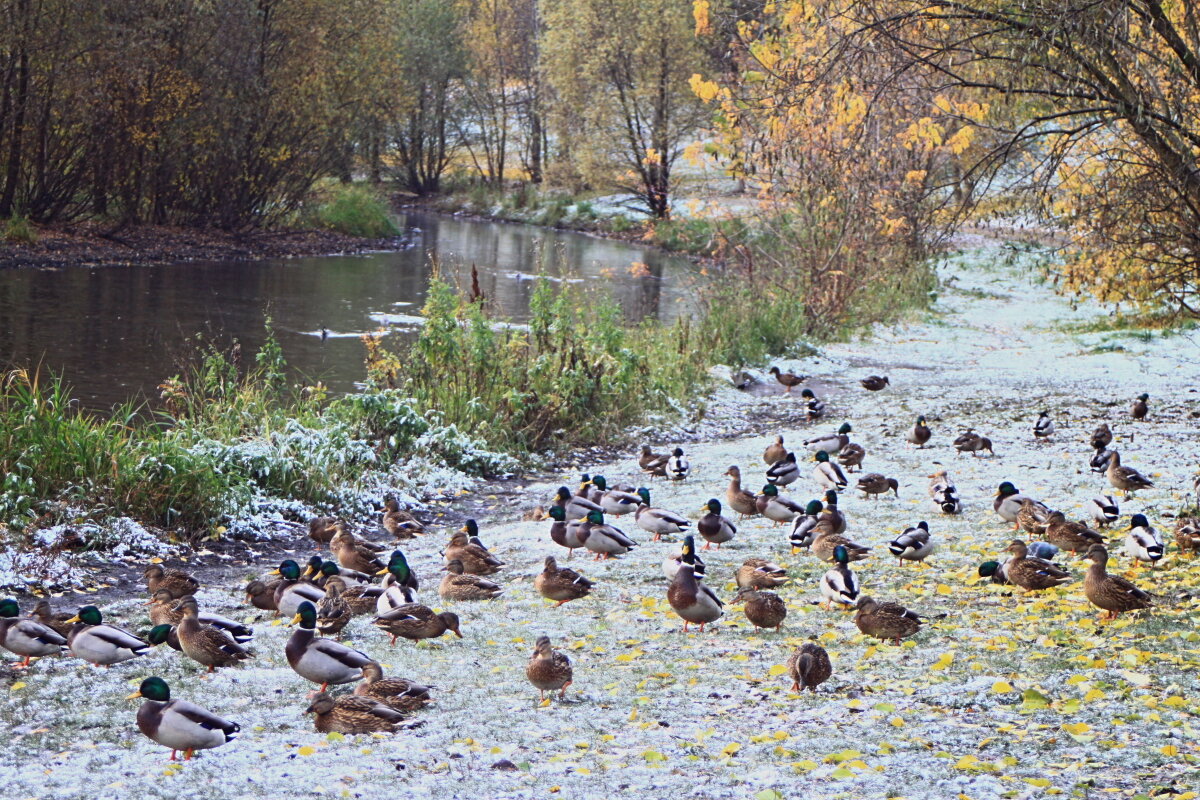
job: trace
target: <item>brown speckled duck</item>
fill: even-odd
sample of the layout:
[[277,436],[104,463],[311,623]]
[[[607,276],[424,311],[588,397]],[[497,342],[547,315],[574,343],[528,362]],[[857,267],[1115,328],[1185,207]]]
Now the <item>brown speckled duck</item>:
[[354,694],[371,698],[403,713],[414,712],[432,701],[430,688],[405,679],[384,677],[382,666],[375,661],[362,668],[363,680],[355,687]]
[[445,565],[446,573],[440,582],[438,592],[440,597],[445,600],[464,601],[472,601],[494,599],[503,593],[504,589],[498,584],[477,575],[465,574],[462,561],[455,559]]
[[544,597],[556,602],[556,607],[571,601],[585,597],[591,593],[594,583],[572,569],[558,566],[555,558],[551,556],[545,559],[543,571],[535,578],[534,585],[538,592]]
[[188,573],[176,569],[166,570],[159,564],[153,564],[145,569],[143,573],[147,584],[148,593],[152,596],[160,590],[169,592],[173,598],[177,600],[189,595],[194,595],[200,588],[200,583]]
[[1152,595],[1140,589],[1125,578],[1107,573],[1106,567],[1109,555],[1105,547],[1101,545],[1094,545],[1086,552],[1086,558],[1092,562],[1087,571],[1084,582],[1085,595],[1091,603],[1106,612],[1104,618],[1115,619],[1120,613],[1148,608],[1154,605]]
[[776,588],[787,583],[789,579],[786,570],[782,567],[763,558],[753,557],[744,561],[735,574],[736,585],[741,589],[759,590]]
[[338,733],[350,735],[379,732],[388,733],[395,732],[404,719],[404,714],[370,697],[352,694],[344,694],[335,698],[322,691],[314,697],[305,712],[314,714],[315,729],[321,733]]
[[756,631],[761,628],[765,629],[774,628],[777,632],[781,630],[782,624],[787,615],[786,605],[780,597],[773,592],[750,589],[743,589],[738,592],[733,601],[735,603],[743,603],[743,610],[747,618],[752,624]]
[[480,545],[471,542],[471,536],[478,536],[478,528],[474,519],[468,519],[462,528],[451,537],[444,554],[447,563],[457,560],[461,562],[465,573],[476,575],[488,575],[496,573],[504,566],[504,562]]
[[860,598],[854,622],[862,633],[883,640],[889,640],[898,646],[901,639],[914,635],[919,631],[922,623],[919,615],[894,602],[880,603],[868,595]]
[[739,514],[739,520],[759,515],[755,496],[742,488],[741,483],[740,469],[736,466],[730,466],[724,475],[730,476],[730,482],[726,492],[726,500],[729,507]]
[[559,691],[559,698],[564,700],[567,687],[571,685],[573,678],[572,664],[567,656],[554,650],[548,636],[540,636],[536,641],[534,651],[526,669],[527,678],[539,691],[539,699],[544,700],[546,691]]
[[815,693],[817,686],[831,678],[832,670],[830,660],[826,651],[815,642],[806,642],[795,650],[788,659],[786,667],[793,680],[792,690],[799,692],[805,689]]
[[197,602],[191,596],[180,601],[178,608],[184,614],[176,629],[176,635],[182,651],[186,656],[208,668],[210,674],[218,667],[230,666],[252,657],[233,638],[213,626],[201,624]]
[[1005,576],[1009,582],[1027,591],[1039,591],[1049,589],[1069,582],[1072,578],[1067,571],[1048,561],[1028,556],[1025,541],[1013,540],[1007,549],[1011,554],[1004,567]]
[[453,633],[459,638],[463,638],[459,628],[460,623],[457,615],[451,612],[435,613],[430,607],[414,603],[396,607],[377,617],[372,623],[390,635],[392,645],[399,638],[415,641],[430,638],[438,638],[448,631]]
[[1062,550],[1080,553],[1085,553],[1094,544],[1104,544],[1104,536],[1081,522],[1068,521],[1061,511],[1051,511],[1046,515],[1043,530],[1043,537],[1046,541]]

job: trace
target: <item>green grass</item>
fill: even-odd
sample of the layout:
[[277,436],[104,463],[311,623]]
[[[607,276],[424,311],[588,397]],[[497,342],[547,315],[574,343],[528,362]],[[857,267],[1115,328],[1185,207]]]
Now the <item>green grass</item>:
[[309,214],[308,223],[315,227],[339,232],[348,235],[369,238],[385,238],[395,236],[400,232],[390,214],[387,202],[370,188],[364,185],[335,183],[324,188],[317,193],[317,199]]
[[1083,320],[1062,322],[1056,327],[1063,332],[1070,334],[1086,334],[1103,333],[1126,334],[1139,337],[1146,341],[1151,341],[1156,333],[1166,336],[1195,329],[1200,326],[1200,322],[1182,317],[1178,314],[1166,311],[1135,314],[1115,313],[1105,316]]
[[36,244],[38,240],[37,232],[28,219],[21,215],[13,215],[4,222],[0,236],[0,240],[15,244]]

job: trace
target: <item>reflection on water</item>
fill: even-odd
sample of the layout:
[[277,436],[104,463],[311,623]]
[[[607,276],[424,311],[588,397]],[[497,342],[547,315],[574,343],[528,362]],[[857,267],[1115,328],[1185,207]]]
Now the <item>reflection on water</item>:
[[[323,380],[335,391],[347,391],[363,376],[360,334],[386,326],[402,337],[416,329],[434,259],[458,286],[470,288],[472,264],[477,268],[480,288],[496,314],[521,322],[527,318],[529,299],[538,270],[562,279],[587,281],[607,287],[632,321],[654,316],[667,321],[689,311],[690,264],[684,259],[629,244],[573,233],[412,213],[399,218],[414,243],[409,249],[393,253],[256,262],[189,263],[162,267],[121,267],[0,271],[0,363],[23,366],[38,364],[65,375],[80,400],[93,407],[107,407],[133,397],[155,397],[158,383],[178,371],[178,363],[197,334],[224,344],[237,337],[248,355],[261,344],[265,316],[270,313],[289,364],[306,378]],[[629,269],[637,261],[649,268],[649,277],[634,277]]]

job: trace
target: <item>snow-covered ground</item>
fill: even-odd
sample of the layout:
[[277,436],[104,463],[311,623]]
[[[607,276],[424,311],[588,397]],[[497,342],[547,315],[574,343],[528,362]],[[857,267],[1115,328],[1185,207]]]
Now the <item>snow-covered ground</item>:
[[[616,522],[643,543],[631,555],[598,564],[579,554],[570,563],[598,583],[594,596],[554,609],[531,586],[546,554],[566,557],[548,538],[548,523],[516,521],[561,483],[574,486],[579,472],[524,487],[521,501],[497,496],[491,517],[480,516],[481,536],[506,563],[502,600],[456,605],[465,638],[393,646],[362,617],[348,629],[352,642],[384,663],[387,671],[433,685],[437,702],[421,714],[425,726],[392,736],[324,737],[303,714],[311,686],[288,669],[282,649],[288,630],[240,605],[244,574],[200,592],[201,605],[256,623],[255,660],[205,680],[198,666],[167,649],[105,671],[69,658],[42,659],[24,674],[4,672],[8,696],[0,711],[0,784],[11,798],[553,797],[868,798],[1126,797],[1164,793],[1181,800],[1200,790],[1200,637],[1193,620],[1200,569],[1169,542],[1166,562],[1152,572],[1118,555],[1110,567],[1159,595],[1159,608],[1102,625],[1082,594],[1084,564],[1063,558],[1080,581],[1028,598],[977,578],[977,564],[1000,555],[1013,533],[992,512],[991,499],[1003,479],[1073,516],[1107,484],[1087,469],[1088,434],[1102,420],[1112,424],[1124,462],[1152,476],[1157,487],[1122,505],[1122,526],[1140,510],[1170,539],[1173,514],[1191,491],[1200,351],[1188,337],[1063,333],[1062,322],[1090,319],[1096,310],[1075,310],[1037,282],[1031,258],[1011,258],[997,242],[976,240],[967,255],[944,264],[942,294],[930,314],[782,366],[812,375],[831,408],[824,421],[780,430],[790,445],[849,420],[868,453],[865,468],[899,479],[899,499],[866,500],[851,490],[842,498],[852,538],[876,551],[855,567],[868,593],[932,615],[945,614],[899,648],[863,638],[848,613],[820,609],[817,584],[826,567],[810,555],[788,553],[786,531],[759,519],[743,522],[733,543],[705,554],[710,585],[729,600],[734,569],[748,556],[770,557],[788,568],[793,582],[781,591],[790,611],[782,633],[755,633],[736,606],[705,633],[685,632],[668,605],[660,561],[677,544],[653,543],[627,519]],[[198,702],[242,724],[241,738],[181,767],[166,767],[167,752],[138,734],[135,703],[121,699],[154,673],[166,678],[175,696]],[[751,490],[761,487],[766,435],[685,443],[694,471],[684,484],[650,483],[654,503],[693,518],[708,497],[723,498],[726,467],[738,463]],[[523,669],[541,633],[572,657],[576,673],[566,701],[540,705]],[[795,696],[782,666],[794,647],[815,636],[830,652],[835,675],[816,695]],[[710,404],[716,428],[724,416],[778,416],[801,407],[797,397],[747,395],[722,387]],[[927,566],[898,566],[886,546],[904,527],[927,519],[940,548]],[[405,549],[422,579],[422,597],[436,606],[438,552],[449,534],[439,529]],[[948,469],[964,498],[965,514],[943,517],[926,496],[927,475]],[[968,425],[995,441],[996,458],[957,455],[949,443]],[[579,470],[641,484],[634,459],[579,466]],[[110,618],[145,630],[141,597],[106,606]],[[903,437],[919,413],[935,431],[929,448],[912,450]],[[1051,411],[1059,431],[1049,442],[1034,442],[1032,425],[1042,409]],[[1127,406],[1143,390],[1151,395],[1151,419],[1133,424]],[[891,376],[891,389],[868,394],[857,381],[872,372]],[[800,501],[820,496],[806,469],[790,495]],[[54,600],[60,608],[83,602],[74,595]],[[514,772],[492,768],[503,759],[518,767]]]

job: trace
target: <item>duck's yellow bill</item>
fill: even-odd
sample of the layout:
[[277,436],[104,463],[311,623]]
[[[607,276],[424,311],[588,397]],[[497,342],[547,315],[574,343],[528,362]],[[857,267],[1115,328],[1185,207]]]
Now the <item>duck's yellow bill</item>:
[[76,615],[65,621],[65,624],[70,624],[80,622],[82,621],[78,615]]
[[140,690],[132,693],[124,698],[127,700],[135,699],[143,697],[142,692],[141,694]]

